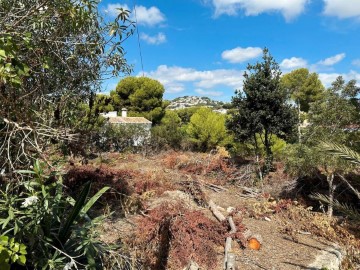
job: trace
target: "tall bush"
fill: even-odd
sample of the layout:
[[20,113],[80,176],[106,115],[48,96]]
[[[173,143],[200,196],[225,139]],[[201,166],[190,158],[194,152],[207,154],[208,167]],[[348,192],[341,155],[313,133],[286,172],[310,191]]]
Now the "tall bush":
[[[88,195],[91,185],[90,183],[85,184],[76,200],[64,193],[61,177],[56,171],[51,172],[42,162],[36,161],[32,170],[21,171],[17,172],[25,176],[22,181],[3,183],[0,190],[0,215],[1,239],[12,239],[13,243],[18,243],[18,259],[11,262],[20,262],[26,265],[27,269],[70,269],[74,268],[99,269],[102,263],[102,258],[110,249],[97,239],[96,226],[101,220],[101,216],[91,219],[88,212],[95,202],[108,188],[103,188],[89,200]],[[23,252],[26,246],[27,254]],[[22,255],[26,256],[26,263]]]
[[225,122],[226,116],[217,113],[206,107],[203,107],[198,110],[191,116],[189,124],[186,127],[186,133],[188,134],[190,142],[192,142],[195,149],[202,151],[207,151],[216,148],[216,146],[223,146],[227,144],[231,141],[231,137],[228,134],[225,126]]

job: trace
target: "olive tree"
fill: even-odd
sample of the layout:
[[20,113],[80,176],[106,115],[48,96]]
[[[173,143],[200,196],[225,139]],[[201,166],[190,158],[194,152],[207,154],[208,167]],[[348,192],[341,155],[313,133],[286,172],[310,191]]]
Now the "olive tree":
[[70,139],[69,133],[73,128],[74,119],[79,118],[75,110],[79,101],[93,103],[94,93],[100,89],[102,80],[110,76],[127,73],[131,70],[125,61],[122,43],[133,32],[134,24],[128,20],[129,12],[125,10],[119,10],[119,14],[113,22],[107,22],[102,18],[97,6],[99,2],[92,0],[77,1],[73,0],[16,0],[0,1],[0,147],[0,167],[7,170],[14,169],[18,164],[25,165],[32,163],[31,157],[35,155],[41,156],[45,145],[52,139]]

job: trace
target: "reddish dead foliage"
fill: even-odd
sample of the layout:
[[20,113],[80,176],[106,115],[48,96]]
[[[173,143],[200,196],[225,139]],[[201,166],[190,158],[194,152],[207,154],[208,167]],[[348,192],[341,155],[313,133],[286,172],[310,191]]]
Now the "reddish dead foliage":
[[290,199],[283,199],[279,200],[276,204],[271,207],[274,211],[276,213],[278,213],[284,210],[288,210],[293,204],[293,201]]
[[227,233],[227,228],[221,224],[206,217],[202,212],[189,210],[178,204],[175,205],[163,204],[158,207],[150,211],[146,217],[142,217],[138,219],[138,229],[131,241],[141,252],[141,258],[148,267],[155,270],[170,269],[181,269],[188,264],[189,260],[193,260],[206,269],[215,269],[217,262],[217,254],[214,248],[217,244],[223,246]]
[[172,180],[173,179],[167,179],[161,172],[157,171],[155,172],[149,172],[145,173],[139,178],[135,179],[132,183],[134,187],[134,191],[138,194],[140,195],[148,191],[154,191],[156,195],[160,195],[164,192],[170,190],[175,190],[174,184]]
[[108,186],[112,188],[112,192],[108,192],[101,197],[109,200],[118,198],[122,195],[128,196],[132,194],[133,188],[128,184],[131,180],[138,176],[137,172],[130,170],[118,170],[110,168],[106,166],[102,166],[98,168],[88,165],[78,167],[74,167],[68,171],[64,178],[64,183],[69,189],[71,193],[78,194],[79,191],[86,182],[91,181],[92,183],[92,193],[94,194],[102,188]]

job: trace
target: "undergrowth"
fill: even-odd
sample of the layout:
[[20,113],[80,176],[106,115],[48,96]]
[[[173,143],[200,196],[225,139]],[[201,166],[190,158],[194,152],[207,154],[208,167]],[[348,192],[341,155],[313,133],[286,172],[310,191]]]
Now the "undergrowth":
[[[207,217],[200,211],[189,210],[179,204],[163,204],[158,207],[148,212],[146,216],[137,219],[138,229],[130,240],[132,246],[136,246],[138,250],[138,255],[146,266],[153,270],[172,269],[181,269],[187,265],[190,260],[196,261],[203,269],[217,269],[217,255],[216,246],[223,245],[228,231],[227,225],[219,223]],[[239,228],[239,232],[244,229],[237,219],[236,224]]]

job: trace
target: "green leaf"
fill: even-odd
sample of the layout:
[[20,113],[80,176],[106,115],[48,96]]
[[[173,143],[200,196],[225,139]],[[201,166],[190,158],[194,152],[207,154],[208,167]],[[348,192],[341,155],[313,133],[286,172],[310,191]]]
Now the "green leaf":
[[12,247],[11,249],[13,250],[11,251],[18,252],[20,248],[20,244],[16,242],[15,242]]
[[59,233],[59,239],[62,244],[63,244],[67,241],[71,234],[71,227],[81,211],[84,205],[86,199],[89,193],[91,185],[91,182],[87,182],[79,196],[79,197],[74,206],[71,212],[67,218],[65,219],[65,223]]
[[14,253],[11,255],[11,262],[14,263],[18,260],[19,256],[18,254]]
[[84,207],[83,207],[81,212],[84,214],[86,214],[88,211],[96,202],[108,189],[109,191],[109,187],[105,187],[103,188],[99,191],[91,198],[89,200]]
[[0,57],[5,58],[6,58],[6,51],[1,49],[0,50]]
[[18,257],[18,258],[16,262],[21,265],[25,265],[26,261],[26,256],[25,255],[21,255],[19,256]]
[[14,172],[21,174],[35,174],[35,172],[30,170],[17,170]]
[[20,246],[19,253],[23,255],[26,255],[27,254],[26,247],[27,249],[26,245],[22,244],[20,244]]
[[320,143],[320,148],[324,151],[328,152],[343,159],[355,164],[360,165],[360,154],[344,145],[337,144],[332,142],[328,142],[322,141]]
[[9,238],[8,236],[1,235],[3,236],[0,236],[0,245],[5,246],[9,245],[8,244]]
[[5,229],[8,223],[9,223],[11,219],[9,216],[5,219],[0,219],[0,224],[4,224],[2,226],[2,229]]

